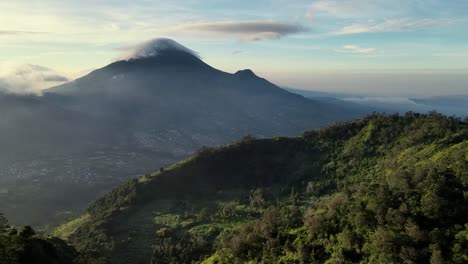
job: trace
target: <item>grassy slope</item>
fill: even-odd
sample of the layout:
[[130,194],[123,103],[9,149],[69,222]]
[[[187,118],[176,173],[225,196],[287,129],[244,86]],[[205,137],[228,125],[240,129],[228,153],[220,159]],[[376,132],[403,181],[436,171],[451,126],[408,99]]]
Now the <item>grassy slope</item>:
[[[434,195],[425,191],[424,183],[431,184],[426,178],[429,170],[448,171],[456,178],[444,178],[443,181],[454,181],[446,188],[457,187],[456,191],[450,191],[452,201],[466,206],[468,149],[467,142],[468,134],[467,125],[456,120],[444,118],[435,114],[427,116],[409,114],[405,117],[393,116],[389,117],[377,115],[356,121],[306,133],[301,137],[254,140],[250,139],[228,146],[204,150],[191,158],[158,172],[143,176],[117,188],[90,207],[87,216],[59,228],[56,234],[66,238],[80,250],[99,250],[112,256],[115,263],[147,263],[152,257],[161,263],[203,259],[213,254],[206,262],[217,260],[223,262],[237,261],[262,260],[262,251],[244,253],[235,250],[222,242],[230,239],[230,233],[239,230],[261,218],[271,214],[267,207],[271,205],[287,210],[291,205],[291,193],[296,194],[294,199],[301,216],[298,225],[285,228],[292,238],[312,242],[318,246],[312,250],[321,254],[317,261],[321,262],[335,258],[366,259],[373,262],[378,255],[383,260],[387,255],[379,255],[371,250],[372,246],[361,242],[356,245],[356,252],[345,256],[319,244],[342,231],[340,226],[331,233],[314,234],[322,239],[300,236],[295,232],[311,234],[315,231],[306,222],[307,214],[317,217],[331,217],[329,211],[340,198],[357,204],[366,203],[377,223],[386,202],[391,203],[395,199],[393,207],[401,205],[401,199],[419,199],[416,209],[423,206]],[[458,211],[446,211],[429,207],[425,211],[436,210],[442,216],[441,228],[449,228],[456,224],[464,226]],[[269,255],[287,259],[297,262],[299,253],[292,250],[289,254],[283,249]],[[414,216],[404,216],[424,223],[428,228],[434,225],[426,214],[414,212]],[[386,199],[379,204],[379,197],[372,194],[373,190],[388,189]],[[360,240],[365,241],[374,234],[377,226],[369,226]],[[357,202],[350,198],[353,193],[363,200]],[[245,238],[233,235],[235,239],[242,242]],[[343,219],[352,213],[346,212],[339,219]],[[261,192],[252,192],[258,188],[262,188]]]

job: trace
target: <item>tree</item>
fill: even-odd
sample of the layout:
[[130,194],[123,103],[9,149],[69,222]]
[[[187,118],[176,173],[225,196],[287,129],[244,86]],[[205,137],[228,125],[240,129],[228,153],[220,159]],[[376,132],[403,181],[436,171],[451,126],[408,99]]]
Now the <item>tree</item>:
[[430,264],[441,264],[445,263],[444,259],[443,258],[442,253],[438,246],[432,245],[431,246],[431,251]]
[[3,213],[0,212],[0,228],[4,227],[3,226],[7,225],[8,221],[7,220],[4,216]]
[[21,236],[25,238],[28,238],[34,235],[35,235],[35,231],[30,227],[32,226],[24,226],[20,233]]
[[199,213],[198,213],[196,217],[197,217],[197,220],[201,222],[209,220],[211,215],[210,212],[211,211],[207,208],[202,208]]
[[250,198],[250,205],[257,208],[263,208],[265,205],[265,201],[264,197],[263,192],[261,189],[258,189],[254,191]]
[[452,248],[453,259],[453,263],[466,263],[468,260],[468,224],[465,224],[465,228],[456,234],[454,244]]
[[226,218],[230,218],[236,216],[237,212],[237,209],[238,203],[234,201],[233,201],[226,203],[223,207],[221,211],[222,216]]

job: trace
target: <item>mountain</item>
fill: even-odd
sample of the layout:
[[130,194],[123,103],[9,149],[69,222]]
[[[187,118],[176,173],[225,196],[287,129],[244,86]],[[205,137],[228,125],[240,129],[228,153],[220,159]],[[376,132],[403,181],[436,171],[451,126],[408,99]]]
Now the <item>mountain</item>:
[[[266,80],[257,76],[249,69],[232,74],[215,69],[202,61],[196,53],[170,39],[157,39],[138,47],[124,58],[76,80],[44,91],[42,96],[7,95],[0,108],[7,111],[0,114],[4,119],[0,123],[0,141],[9,148],[1,152],[0,186],[0,211],[5,212],[11,222],[24,225],[41,226],[58,223],[73,216],[95,199],[119,184],[129,179],[187,157],[204,146],[214,146],[231,142],[249,134],[259,137],[300,134],[305,130],[360,116],[365,112],[337,104],[307,99],[301,96],[287,92]],[[15,111],[21,112],[19,119]]]
[[230,145],[202,150],[190,158],[158,171],[132,180],[118,187],[91,205],[84,215],[58,228],[54,234],[70,242],[79,250],[96,250],[110,257],[112,263],[431,263],[464,263],[468,257],[466,235],[468,231],[467,218],[468,124],[456,118],[448,118],[435,113],[428,115],[409,113],[403,116],[375,114],[366,118],[306,132],[301,137],[280,137],[260,139],[249,137]]
[[126,60],[118,61],[73,82],[46,91],[46,98],[62,107],[101,117],[108,121],[129,132],[138,146],[187,155],[202,146],[222,144],[249,134],[260,136],[285,135],[293,135],[308,129],[315,128],[341,120],[357,117],[361,113],[356,111],[349,112],[347,108],[307,99],[288,92],[257,76],[250,70],[239,71],[233,75],[213,68],[205,63],[195,54],[174,41],[166,39],[152,41],[138,53]]

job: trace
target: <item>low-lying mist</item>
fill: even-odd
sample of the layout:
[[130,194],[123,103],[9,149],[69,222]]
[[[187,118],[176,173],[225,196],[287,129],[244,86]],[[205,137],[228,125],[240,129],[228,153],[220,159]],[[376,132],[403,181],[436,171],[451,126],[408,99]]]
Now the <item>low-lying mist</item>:
[[69,78],[52,69],[43,66],[30,64],[20,64],[2,63],[0,66],[0,91],[16,94],[31,94],[40,95],[44,89],[69,81]]

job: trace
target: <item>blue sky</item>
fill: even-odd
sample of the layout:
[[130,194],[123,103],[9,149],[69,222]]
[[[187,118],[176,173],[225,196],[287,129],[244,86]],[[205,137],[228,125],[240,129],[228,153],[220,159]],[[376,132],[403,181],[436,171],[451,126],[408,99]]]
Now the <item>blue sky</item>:
[[125,48],[153,38],[169,37],[198,52],[206,62],[222,70],[233,72],[239,69],[250,68],[260,75],[280,85],[323,91],[359,93],[382,95],[423,95],[468,94],[468,0],[445,1],[439,0],[377,0],[295,1],[277,0],[239,1],[189,0],[156,1],[88,0],[75,1],[67,0],[17,0],[0,2],[0,64],[4,74],[17,65],[31,64],[49,67],[61,74],[74,78],[112,62]]

